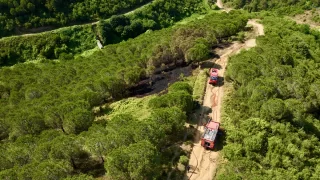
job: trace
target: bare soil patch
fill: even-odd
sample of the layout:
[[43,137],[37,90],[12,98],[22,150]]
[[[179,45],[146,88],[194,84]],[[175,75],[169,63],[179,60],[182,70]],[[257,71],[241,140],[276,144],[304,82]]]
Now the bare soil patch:
[[[295,21],[299,24],[306,24],[310,25],[311,29],[312,28],[320,29],[320,9],[314,11],[305,11],[305,13],[297,15],[295,15],[294,17],[290,18]],[[318,17],[318,21],[315,21],[314,17]]]

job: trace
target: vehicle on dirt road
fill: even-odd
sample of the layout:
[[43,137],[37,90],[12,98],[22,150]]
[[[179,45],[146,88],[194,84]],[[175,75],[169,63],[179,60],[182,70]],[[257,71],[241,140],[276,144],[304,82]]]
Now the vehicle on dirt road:
[[216,141],[220,125],[220,124],[221,123],[210,120],[209,120],[207,124],[205,126],[205,131],[201,139],[201,146],[206,147],[204,148],[209,149],[213,150],[215,145],[215,141]]
[[218,84],[218,69],[214,68],[211,68],[209,73],[210,75],[209,84],[216,85]]

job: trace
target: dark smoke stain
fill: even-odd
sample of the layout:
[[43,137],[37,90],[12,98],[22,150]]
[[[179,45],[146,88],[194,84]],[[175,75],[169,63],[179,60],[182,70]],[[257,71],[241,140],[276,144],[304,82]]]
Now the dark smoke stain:
[[149,95],[156,94],[161,92],[168,88],[169,85],[180,80],[181,74],[185,77],[191,76],[192,74],[192,66],[190,65],[183,64],[179,66],[181,67],[170,67],[164,70],[159,73],[153,75],[149,78],[141,81],[135,86],[129,89],[130,95],[131,96],[139,97],[143,97]]

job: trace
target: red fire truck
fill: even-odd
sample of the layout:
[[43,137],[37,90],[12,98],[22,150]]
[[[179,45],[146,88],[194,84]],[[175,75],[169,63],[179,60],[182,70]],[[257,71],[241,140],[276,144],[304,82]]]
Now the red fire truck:
[[205,126],[205,132],[201,139],[201,145],[207,149],[213,149],[214,147],[216,138],[219,130],[220,124],[219,122],[211,121],[209,121]]

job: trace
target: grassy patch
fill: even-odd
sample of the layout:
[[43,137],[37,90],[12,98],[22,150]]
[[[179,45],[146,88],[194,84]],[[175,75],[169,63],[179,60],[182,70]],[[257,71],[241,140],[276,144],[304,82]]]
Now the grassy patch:
[[110,104],[109,108],[113,109],[107,114],[107,119],[109,119],[115,116],[116,115],[123,114],[127,113],[132,115],[133,117],[138,119],[141,120],[146,118],[150,116],[151,112],[151,110],[148,106],[150,100],[156,96],[154,95],[150,95],[152,96],[148,96],[141,98],[134,98],[136,97],[121,100]]
[[76,55],[75,58],[79,57],[77,56],[85,57],[89,57],[96,52],[100,50],[98,47],[95,47],[95,48],[88,50],[87,50],[83,52],[79,55]]
[[205,17],[205,15],[201,15],[196,13],[194,14],[193,14],[189,17],[185,18],[182,20],[176,23],[176,25],[184,25],[199,19],[203,19],[201,18]]
[[206,82],[207,76],[207,69],[204,69],[200,71],[197,76],[193,86],[193,96],[194,100],[196,100],[201,104],[202,104],[204,96],[205,89],[207,81]]

